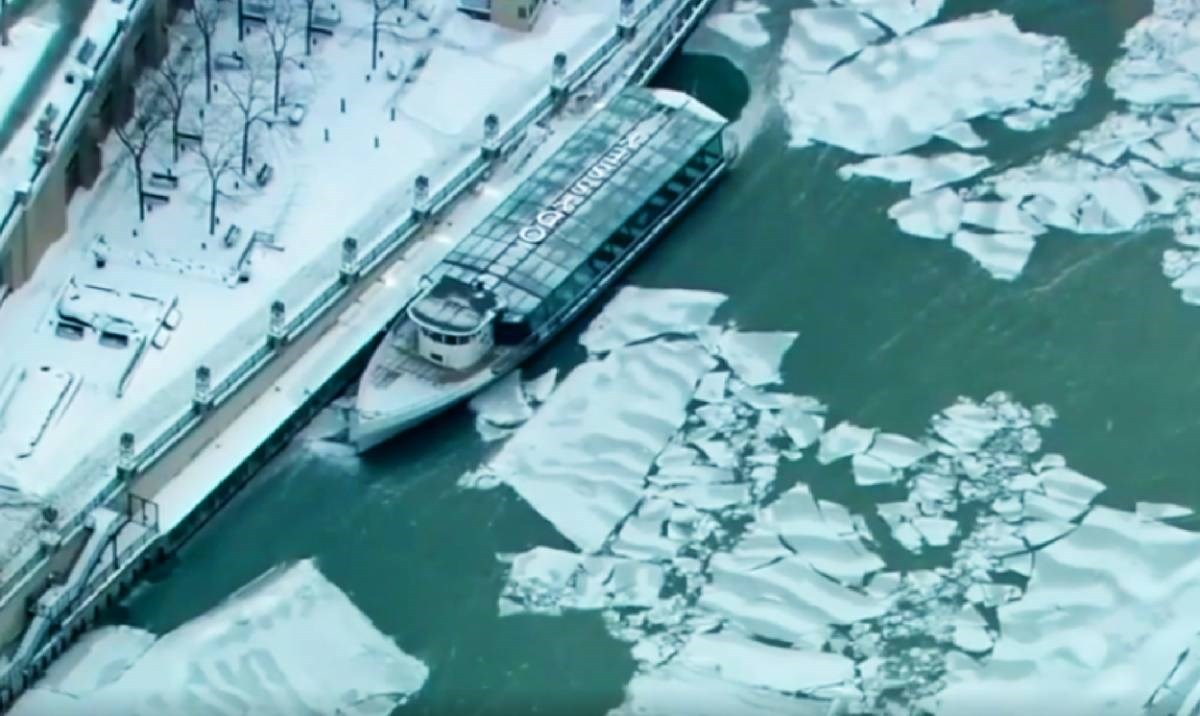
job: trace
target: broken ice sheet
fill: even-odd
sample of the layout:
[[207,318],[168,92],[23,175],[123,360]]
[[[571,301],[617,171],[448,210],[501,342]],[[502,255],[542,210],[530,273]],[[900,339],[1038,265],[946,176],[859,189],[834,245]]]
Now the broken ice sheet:
[[986,143],[974,130],[968,122],[955,122],[937,131],[936,136],[958,145],[964,149],[979,149],[985,147]]
[[1008,281],[1016,279],[1023,270],[1035,246],[1033,235],[1018,233],[982,233],[960,229],[952,236],[952,244],[956,247],[972,256],[985,270],[995,278]]
[[863,487],[894,483],[902,479],[903,473],[882,460],[869,454],[862,453],[852,455],[852,468],[856,484]]
[[943,4],[943,0],[818,0],[818,6],[827,3],[855,8],[891,30],[895,35],[903,35],[932,20],[937,16]]
[[[883,43],[872,45],[826,74],[814,73],[811,64],[794,63],[785,51],[780,72],[780,100],[790,120],[791,144],[799,147],[815,141],[833,145],[864,155],[896,154],[923,145],[948,125],[980,116],[999,116],[1036,105],[1056,113],[1069,110],[1084,93],[1091,71],[1073,55],[1062,39],[1021,32],[1010,17],[992,12],[925,27]],[[803,33],[793,25],[792,34]]]
[[756,2],[738,2],[732,11],[721,12],[710,15],[705,23],[708,28],[747,48],[759,48],[769,43],[770,35],[764,26],[760,15],[770,11],[767,7]]
[[563,609],[597,609],[610,606],[627,607],[649,607],[658,602],[665,576],[661,566],[639,561],[601,556],[590,556],[542,547],[538,547],[513,558],[508,581],[500,597],[500,615],[529,612],[557,614]]
[[911,183],[910,194],[919,195],[946,185],[962,181],[975,176],[987,169],[992,164],[986,157],[958,152],[926,157],[907,155],[897,155],[871,158],[858,163],[845,165],[838,170],[838,176],[845,180],[857,177],[874,177],[897,183]]
[[780,367],[784,357],[799,335],[794,332],[745,332],[734,330],[726,330],[721,334],[717,344],[717,350],[720,356],[739,379],[748,385],[756,387],[781,382]]
[[916,462],[930,453],[930,449],[921,443],[901,435],[890,433],[878,433],[866,454],[871,457],[882,461],[893,467],[900,469],[908,468]]
[[[338,588],[324,578],[309,559],[271,571],[234,593],[225,602],[146,645],[145,634],[106,628],[80,641],[10,712],[18,716],[44,716],[47,702],[39,693],[51,690],[74,697],[55,701],[55,716],[90,716],[114,714],[125,716],[157,716],[164,714],[217,713],[215,704],[226,704],[239,713],[284,714],[309,713],[371,716],[389,712],[422,687],[429,673],[424,664],[400,651],[391,640],[377,630]],[[121,661],[131,663],[126,671],[115,667]],[[75,695],[67,689],[88,689]]]
[[694,396],[696,400],[711,403],[723,402],[726,398],[726,391],[729,379],[729,371],[714,371],[705,375],[701,380]]
[[803,73],[825,73],[841,60],[855,53],[883,36],[883,31],[874,23],[855,10],[838,8],[807,8],[794,10],[791,14],[792,26],[782,51],[786,66]]
[[469,404],[480,420],[501,428],[509,428],[516,427],[530,418],[534,413],[527,400],[522,384],[519,370],[513,370],[471,399]]
[[727,680],[787,693],[810,692],[849,681],[854,675],[854,663],[844,656],[813,650],[801,650],[769,645],[726,631],[713,634],[699,634],[692,636],[675,658],[679,663],[696,668],[712,670]]
[[537,405],[546,401],[556,386],[558,368],[550,368],[539,376],[523,383],[523,391],[526,399],[533,405]]
[[605,305],[599,315],[588,325],[579,338],[580,343],[591,353],[601,353],[663,335],[692,335],[709,325],[716,310],[728,299],[725,295],[713,292],[681,289],[659,289],[625,286]]
[[848,422],[843,421],[822,435],[820,441],[817,457],[818,462],[823,465],[854,455],[866,452],[871,445],[877,431],[856,426]]
[[664,666],[647,671],[639,671],[626,687],[625,703],[609,712],[608,716],[676,716],[680,714],[697,716],[828,716],[830,705],[829,701],[798,698],[771,690],[752,687],[726,678],[712,669],[672,661]]
[[1154,521],[1145,521],[1131,513],[1096,506],[1074,532],[1036,553],[1034,570],[1023,598],[999,607],[1000,634],[990,658],[975,666],[949,672],[947,688],[927,705],[940,714],[976,714],[981,703],[1003,703],[1015,713],[1036,712],[1049,696],[1070,704],[1074,714],[1122,714],[1141,713],[1144,704],[1190,646],[1200,626],[1200,612],[1194,608],[1200,595],[1200,536]]
[[505,444],[487,466],[579,548],[588,552],[596,551],[641,498],[645,478],[660,453],[683,424],[696,384],[714,363],[703,348],[692,340],[658,340],[613,350],[602,360],[584,363],[568,375],[529,422]]
[[1138,501],[1135,506],[1135,513],[1140,517],[1147,520],[1167,520],[1187,517],[1193,515],[1194,511],[1187,507],[1166,503],[1142,502]]
[[888,209],[888,216],[896,222],[901,231],[912,236],[938,240],[947,238],[956,232],[962,224],[963,201],[957,191],[948,188],[938,190],[900,201]]

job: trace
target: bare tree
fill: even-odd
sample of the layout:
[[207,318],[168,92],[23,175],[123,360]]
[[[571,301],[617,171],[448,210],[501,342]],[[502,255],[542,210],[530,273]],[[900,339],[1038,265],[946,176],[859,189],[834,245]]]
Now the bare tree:
[[389,10],[398,7],[408,9],[408,0],[370,0],[372,4],[372,48],[371,69],[375,70],[377,66],[377,62],[379,54],[378,46],[379,32],[383,15]]
[[276,0],[274,10],[266,18],[266,34],[273,61],[273,111],[277,113],[280,105],[280,93],[281,77],[284,66],[288,62],[287,51],[290,40],[299,31],[297,6],[294,0]]
[[241,173],[245,176],[250,158],[248,150],[251,130],[255,123],[263,121],[271,110],[265,98],[265,78],[257,62],[250,61],[243,71],[223,75],[222,81],[234,103],[241,123]]
[[312,47],[312,36],[315,6],[317,0],[302,0],[306,8],[305,21],[305,54],[310,56]]
[[208,180],[209,196],[209,234],[214,235],[217,222],[217,207],[219,198],[228,196],[221,188],[222,179],[232,170],[236,156],[234,135],[206,127],[198,152]]
[[213,68],[212,57],[212,42],[223,7],[219,0],[194,0],[192,12],[193,22],[200,33],[204,52],[205,90],[205,103],[211,103],[213,86],[212,75]]
[[174,57],[162,63],[156,71],[155,84],[170,115],[172,136],[172,161],[178,161],[180,140],[179,131],[179,124],[186,102],[187,93],[196,76],[196,66],[195,59],[191,52],[185,49]]
[[125,125],[118,125],[114,127],[116,135],[131,157],[137,188],[139,221],[145,221],[144,157],[158,130],[168,117],[168,111],[162,96],[158,92],[153,92],[135,107],[133,115]]

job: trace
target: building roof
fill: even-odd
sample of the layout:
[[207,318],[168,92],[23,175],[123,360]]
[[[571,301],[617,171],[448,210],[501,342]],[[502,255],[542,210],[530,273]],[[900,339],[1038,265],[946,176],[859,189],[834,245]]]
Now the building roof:
[[488,287],[509,315],[528,315],[575,271],[693,156],[725,127],[726,119],[681,93],[635,88],[623,92],[589,119],[575,134],[458,244],[432,272],[435,282],[445,275],[469,285]]
[[453,334],[474,333],[488,320],[497,307],[496,297],[492,292],[479,289],[451,276],[443,276],[415,301],[408,310],[409,315],[418,323],[426,327]]

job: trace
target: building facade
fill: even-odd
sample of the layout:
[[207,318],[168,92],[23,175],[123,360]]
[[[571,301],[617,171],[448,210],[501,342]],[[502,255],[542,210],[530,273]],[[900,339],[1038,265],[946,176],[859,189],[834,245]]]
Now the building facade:
[[[111,126],[129,120],[134,105],[134,84],[142,71],[159,63],[168,51],[168,26],[177,8],[185,4],[179,0],[122,0],[129,5],[128,19],[118,22],[108,37],[89,37],[87,22],[47,82],[80,84],[69,106],[55,106],[50,117],[48,100],[39,99],[40,105],[31,109],[31,123],[45,117],[48,147],[40,164],[30,163],[30,179],[8,196],[0,196],[0,301],[8,291],[18,288],[31,277],[47,247],[70,231],[67,221],[67,206],[76,189],[93,186],[103,162],[101,145]],[[75,79],[86,70],[92,77],[86,80]],[[18,132],[36,132],[34,126],[24,126]]]
[[546,0],[459,0],[459,9],[472,17],[491,21],[508,28],[523,31],[530,31],[534,26]]

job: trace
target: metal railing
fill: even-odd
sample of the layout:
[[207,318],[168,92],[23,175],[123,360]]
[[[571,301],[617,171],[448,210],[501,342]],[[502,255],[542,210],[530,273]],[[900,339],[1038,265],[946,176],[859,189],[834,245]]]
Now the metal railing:
[[[82,459],[64,482],[64,487],[51,501],[59,505],[61,514],[70,515],[57,531],[68,535],[81,526],[91,510],[112,502],[124,487],[117,466],[117,431],[110,439]],[[150,441],[134,454],[134,471],[145,470],[204,418],[194,410],[192,377],[190,373],[158,390],[156,404],[166,408],[139,410],[137,424],[149,427]],[[246,345],[245,354],[234,363],[212,390],[212,407],[221,405],[279,353],[267,338],[267,320],[262,311],[255,311],[205,358],[228,357],[230,344]],[[648,76],[628,71],[629,66],[640,67],[667,46],[674,48],[715,0],[650,0],[635,17],[639,23],[670,2],[677,6],[661,31],[639,41],[641,49],[614,75],[614,80],[642,84]],[[305,271],[320,270],[328,277],[318,290],[301,303],[302,309],[287,323],[286,341],[297,338],[349,291],[342,277],[340,261],[329,261],[337,252],[329,251],[317,257]],[[7,586],[0,603],[8,599],[47,557],[40,552],[20,557],[37,544],[41,516],[35,515],[27,522],[10,543],[0,567],[0,582]],[[417,234],[424,225],[405,210],[404,217],[387,229],[357,258],[357,274],[375,269]],[[477,154],[432,192],[428,205],[433,213],[440,212],[463,195],[485,172],[489,164]],[[615,31],[569,72],[565,83],[571,93],[578,90],[627,42]],[[506,147],[519,140],[529,128],[549,115],[555,107],[552,93],[547,88],[500,133],[500,146]],[[149,530],[123,551],[123,555],[145,546],[158,532]],[[53,646],[53,640],[31,658],[34,663]],[[108,473],[108,479],[97,485],[96,472]],[[215,367],[223,361],[202,360],[200,364]],[[684,12],[690,21],[677,24]],[[130,425],[123,425],[120,432],[129,431]],[[117,570],[115,563],[105,569]]]

